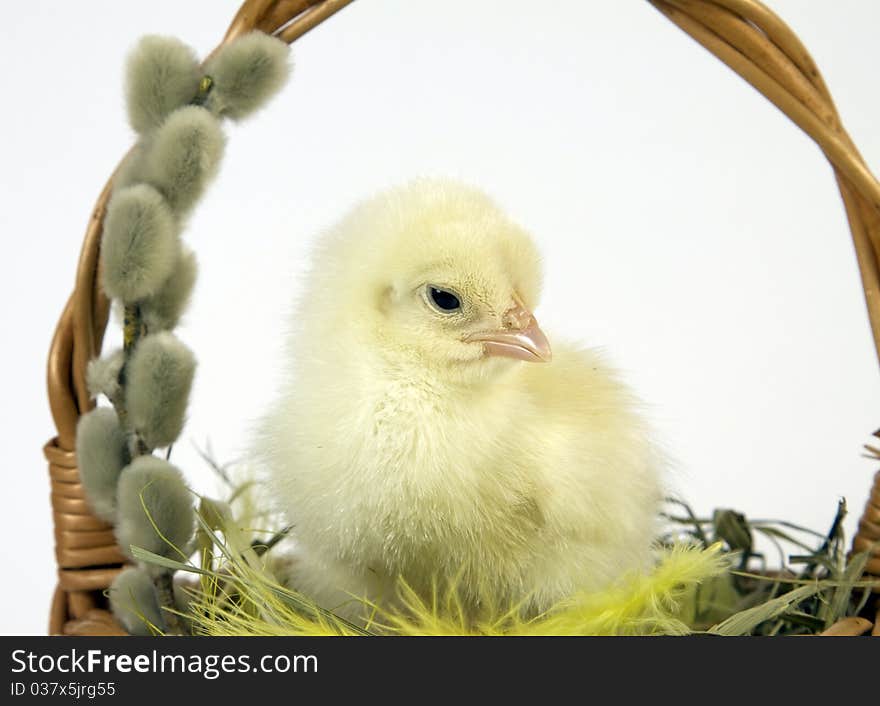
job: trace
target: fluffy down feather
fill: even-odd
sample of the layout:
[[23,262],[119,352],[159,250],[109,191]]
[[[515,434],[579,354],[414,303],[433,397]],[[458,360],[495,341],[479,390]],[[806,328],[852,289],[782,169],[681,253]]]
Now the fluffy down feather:
[[110,201],[105,219],[101,247],[101,255],[103,262],[103,285],[108,296],[129,304],[155,293],[170,274],[176,262],[178,250],[177,226],[166,201],[157,190],[147,184],[137,184],[117,190]]
[[158,127],[172,111],[189,103],[197,95],[201,74],[199,62],[192,49],[175,38],[151,35],[142,38],[129,57],[126,69],[126,98],[129,120],[134,130],[139,133],[146,133]]
[[120,548],[128,554],[131,546],[137,546],[159,555],[176,559],[185,558],[191,542],[195,524],[195,514],[192,497],[178,469],[162,459],[149,455],[138,457],[124,469],[119,480],[117,496],[118,517],[115,529]]
[[[490,347],[472,339],[488,331],[507,331],[507,314],[519,305],[534,312],[540,288],[539,256],[529,236],[481,193],[453,182],[418,181],[363,203],[323,237],[314,253],[312,270],[294,317],[288,352],[288,383],[262,425],[257,446],[269,470],[269,481],[295,530],[294,585],[331,609],[346,604],[352,594],[380,602],[392,594],[398,576],[418,595],[428,597],[440,586],[455,583],[466,611],[478,615],[482,596],[493,595],[498,605],[522,605],[525,614],[536,614],[575,593],[600,589],[624,574],[648,566],[661,490],[661,460],[629,389],[595,352],[553,339],[553,362],[540,364],[490,354]],[[432,285],[456,294],[462,305],[453,312],[442,311],[428,299]]]
[[160,332],[149,335],[138,343],[127,367],[126,402],[131,424],[149,447],[154,448],[168,446],[177,439],[185,423],[185,416],[196,365],[195,358],[189,349],[169,332]]
[[149,572],[139,568],[131,567],[122,571],[114,580],[109,589],[110,606],[115,617],[129,634],[137,636],[150,636],[165,630],[165,624]]
[[[700,584],[727,571],[730,567],[729,555],[720,554],[721,544],[705,549],[681,544],[660,553],[658,566],[650,573],[628,576],[596,592],[574,594],[550,607],[545,614],[535,619],[524,618],[513,606],[495,603],[494,596],[486,596],[487,608],[477,620],[466,614],[453,585],[448,592],[424,598],[400,584],[401,602],[394,610],[379,607],[368,626],[373,633],[412,636],[460,635],[477,636],[561,636],[678,635],[690,633],[690,629],[681,619],[683,608]],[[220,636],[317,636],[356,635],[360,632],[332,617],[320,614],[302,595],[278,585],[273,575],[233,554],[232,561],[217,578],[224,581],[231,570],[242,590],[242,602],[231,602],[221,593],[214,591],[197,593],[195,604],[190,611],[197,634]],[[243,609],[242,605],[261,609]]]
[[130,462],[125,432],[121,427],[115,411],[111,408],[102,407],[95,409],[81,417],[78,423],[76,443],[78,467],[89,504],[97,516],[112,523],[116,517],[116,492],[121,470]]
[[260,32],[256,31],[245,35],[223,47],[206,63],[205,72],[214,81],[205,106],[217,114],[236,120],[241,119],[262,107],[284,84],[289,74],[289,47],[285,42]]

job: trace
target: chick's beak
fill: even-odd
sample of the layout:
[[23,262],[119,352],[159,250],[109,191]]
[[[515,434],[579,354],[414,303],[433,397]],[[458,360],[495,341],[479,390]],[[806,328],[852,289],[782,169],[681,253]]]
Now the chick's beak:
[[549,362],[552,357],[550,345],[545,335],[540,328],[533,314],[516,297],[514,305],[504,314],[503,321],[504,328],[494,331],[471,334],[464,339],[469,342],[482,342],[486,354],[512,358],[532,362]]

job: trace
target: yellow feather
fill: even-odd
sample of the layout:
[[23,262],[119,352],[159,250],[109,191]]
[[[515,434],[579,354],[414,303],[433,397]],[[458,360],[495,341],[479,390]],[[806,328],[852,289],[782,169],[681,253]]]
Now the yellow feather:
[[[729,568],[719,543],[707,549],[682,544],[665,551],[653,572],[645,575],[631,575],[600,591],[578,594],[559,602],[544,614],[530,619],[523,617],[518,605],[501,605],[485,595],[481,617],[472,621],[456,586],[434,591],[428,602],[403,582],[397,584],[400,601],[394,609],[370,606],[374,618],[366,624],[369,633],[409,636],[453,636],[622,635],[685,634],[689,628],[676,616],[689,589],[706,580],[719,575]],[[215,574],[218,584],[226,583],[226,590],[194,591],[191,618],[198,633],[219,636],[275,636],[290,635],[311,636],[358,635],[364,631],[318,608],[316,604],[277,582],[268,569],[255,567],[233,557],[223,570]]]

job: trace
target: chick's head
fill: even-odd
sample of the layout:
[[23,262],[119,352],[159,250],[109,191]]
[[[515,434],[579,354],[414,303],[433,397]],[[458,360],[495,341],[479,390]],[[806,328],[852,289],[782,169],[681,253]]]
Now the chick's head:
[[[334,309],[342,314],[332,325],[355,323],[361,336],[369,339],[384,358],[396,365],[413,364],[458,375],[481,375],[511,365],[514,360],[548,361],[551,350],[532,313],[538,302],[541,276],[539,255],[528,233],[510,221],[483,192],[450,181],[420,180],[362,203],[326,238],[315,260],[315,272],[332,279],[318,285],[334,290]],[[335,301],[339,293],[346,302]]]

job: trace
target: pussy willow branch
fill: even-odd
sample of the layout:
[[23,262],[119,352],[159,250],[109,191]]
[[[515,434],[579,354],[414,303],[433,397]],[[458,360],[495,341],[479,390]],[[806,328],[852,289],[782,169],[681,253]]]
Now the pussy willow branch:
[[[123,324],[123,348],[124,360],[120,375],[119,382],[123,392],[114,403],[121,423],[127,432],[130,456],[132,460],[139,456],[151,454],[152,451],[136,431],[129,424],[124,392],[126,381],[126,370],[134,350],[139,342],[148,333],[138,304],[125,305]],[[173,570],[165,570],[154,577],[153,582],[159,606],[163,616],[168,634],[175,635],[183,635],[183,628],[176,612],[173,590]]]
[[156,592],[160,610],[164,619],[168,634],[173,635],[183,635],[184,633],[180,619],[176,612],[173,589],[173,572],[169,570],[161,573],[156,576],[153,581]]
[[[138,342],[148,334],[139,303],[124,305],[123,332],[123,363],[119,377],[120,387],[123,391],[114,402],[120,422],[127,435],[130,455],[132,460],[139,456],[152,454],[153,451],[131,425],[128,416],[124,393],[127,369]],[[153,581],[160,608],[162,607],[168,633],[176,635],[182,634],[182,626],[175,612],[176,608],[173,593],[173,578],[174,570],[166,569],[157,575]],[[208,76],[204,76],[200,82],[198,92],[190,103],[194,105],[203,105],[213,86],[213,80]]]
[[146,334],[146,328],[141,315],[139,304],[126,305],[124,309],[123,348],[124,361],[120,373],[119,381],[120,387],[123,391],[114,402],[115,407],[121,424],[126,431],[128,439],[130,456],[132,460],[138,456],[150,454],[151,450],[133,428],[129,424],[127,408],[125,404],[125,397],[124,390],[126,383],[126,372],[133,352],[137,344]]

